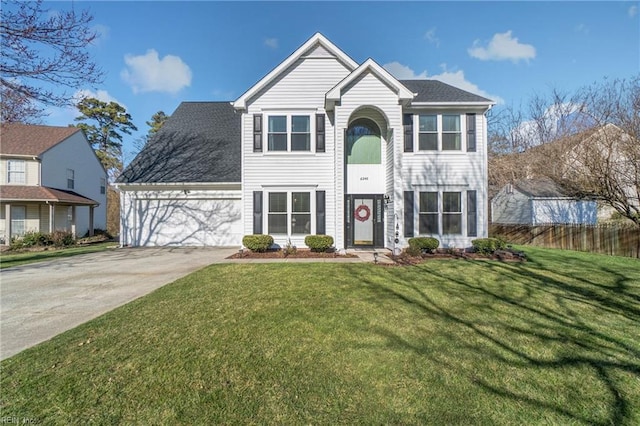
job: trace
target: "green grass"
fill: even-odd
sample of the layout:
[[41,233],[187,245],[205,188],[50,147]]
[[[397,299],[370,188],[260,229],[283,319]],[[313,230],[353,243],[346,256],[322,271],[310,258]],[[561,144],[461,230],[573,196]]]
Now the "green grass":
[[62,249],[56,249],[48,251],[26,252],[17,253],[5,252],[0,256],[0,269],[12,267],[49,260],[73,256],[83,254],[93,253],[106,250],[117,246],[117,243],[111,242],[102,243],[73,247]]
[[420,266],[386,267],[364,264],[227,264],[210,266],[99,318],[2,362],[1,416],[35,418],[43,424],[265,424],[623,424],[640,425],[640,264],[637,260],[526,247],[530,261],[524,264],[455,260],[430,261]]

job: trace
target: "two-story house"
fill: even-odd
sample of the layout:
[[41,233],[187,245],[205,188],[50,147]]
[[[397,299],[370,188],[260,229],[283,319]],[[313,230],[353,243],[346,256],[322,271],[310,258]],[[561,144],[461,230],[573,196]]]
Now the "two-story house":
[[487,127],[485,113],[492,107],[493,101],[434,80],[398,80],[370,58],[360,65],[322,35],[316,34],[233,102],[181,103],[158,135],[123,172],[118,184],[121,194],[121,243],[127,245],[240,245],[243,234],[271,234],[279,246],[289,242],[303,248],[305,235],[326,234],[334,237],[336,248],[402,248],[411,236],[436,236],[444,247],[468,247],[472,239],[487,236]]
[[18,237],[29,231],[48,233],[59,230],[68,231],[81,236],[97,228],[106,229],[106,197],[107,175],[82,131],[76,128],[7,123],[0,126],[0,241],[7,245],[12,237]]

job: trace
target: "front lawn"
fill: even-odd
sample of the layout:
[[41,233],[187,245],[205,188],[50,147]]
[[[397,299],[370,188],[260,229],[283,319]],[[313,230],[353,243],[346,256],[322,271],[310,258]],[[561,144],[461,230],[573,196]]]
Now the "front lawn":
[[640,264],[637,260],[527,247],[528,263],[451,260],[430,261],[418,266],[384,267],[367,264],[227,264],[213,265],[1,363],[1,416],[34,419],[42,424],[264,424],[640,424]]
[[83,254],[93,253],[113,248],[118,247],[118,242],[105,242],[80,246],[73,246],[65,248],[52,248],[48,250],[17,252],[5,251],[0,256],[0,269],[12,267],[49,260],[68,257]]

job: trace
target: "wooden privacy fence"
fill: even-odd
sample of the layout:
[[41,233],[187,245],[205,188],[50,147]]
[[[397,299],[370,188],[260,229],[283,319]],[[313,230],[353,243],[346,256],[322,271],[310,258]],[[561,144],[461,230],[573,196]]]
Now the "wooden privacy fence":
[[620,224],[574,225],[560,225],[556,224],[536,225],[506,224],[491,224],[489,231],[490,237],[499,237],[512,244],[527,244],[544,247],[584,251],[620,256],[640,258],[640,228],[634,225]]

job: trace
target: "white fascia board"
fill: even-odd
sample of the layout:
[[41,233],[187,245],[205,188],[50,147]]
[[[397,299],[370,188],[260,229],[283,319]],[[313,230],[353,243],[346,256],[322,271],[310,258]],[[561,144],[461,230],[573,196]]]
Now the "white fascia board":
[[413,99],[415,95],[387,71],[373,60],[374,59],[369,58],[362,64],[348,75],[335,86],[326,93],[325,98],[325,102],[328,109],[340,100],[342,89],[348,85],[365,72],[370,71],[384,82],[395,90],[400,100],[409,100]]
[[236,109],[246,109],[246,104],[247,100],[272,81],[296,61],[301,58],[306,51],[311,48],[314,44],[319,43],[330,52],[352,69],[356,68],[358,64],[341,50],[320,33],[316,33],[308,40],[275,68],[240,96],[237,100],[232,103]]
[[195,182],[191,183],[187,182],[180,182],[176,183],[116,183],[112,185],[120,190],[127,191],[163,190],[240,190],[242,186],[240,182],[218,183],[207,183]]
[[485,107],[489,108],[497,103],[491,102],[477,101],[479,102],[411,102],[410,106],[421,107],[439,107],[443,106],[452,107],[467,107],[471,106],[476,107]]

